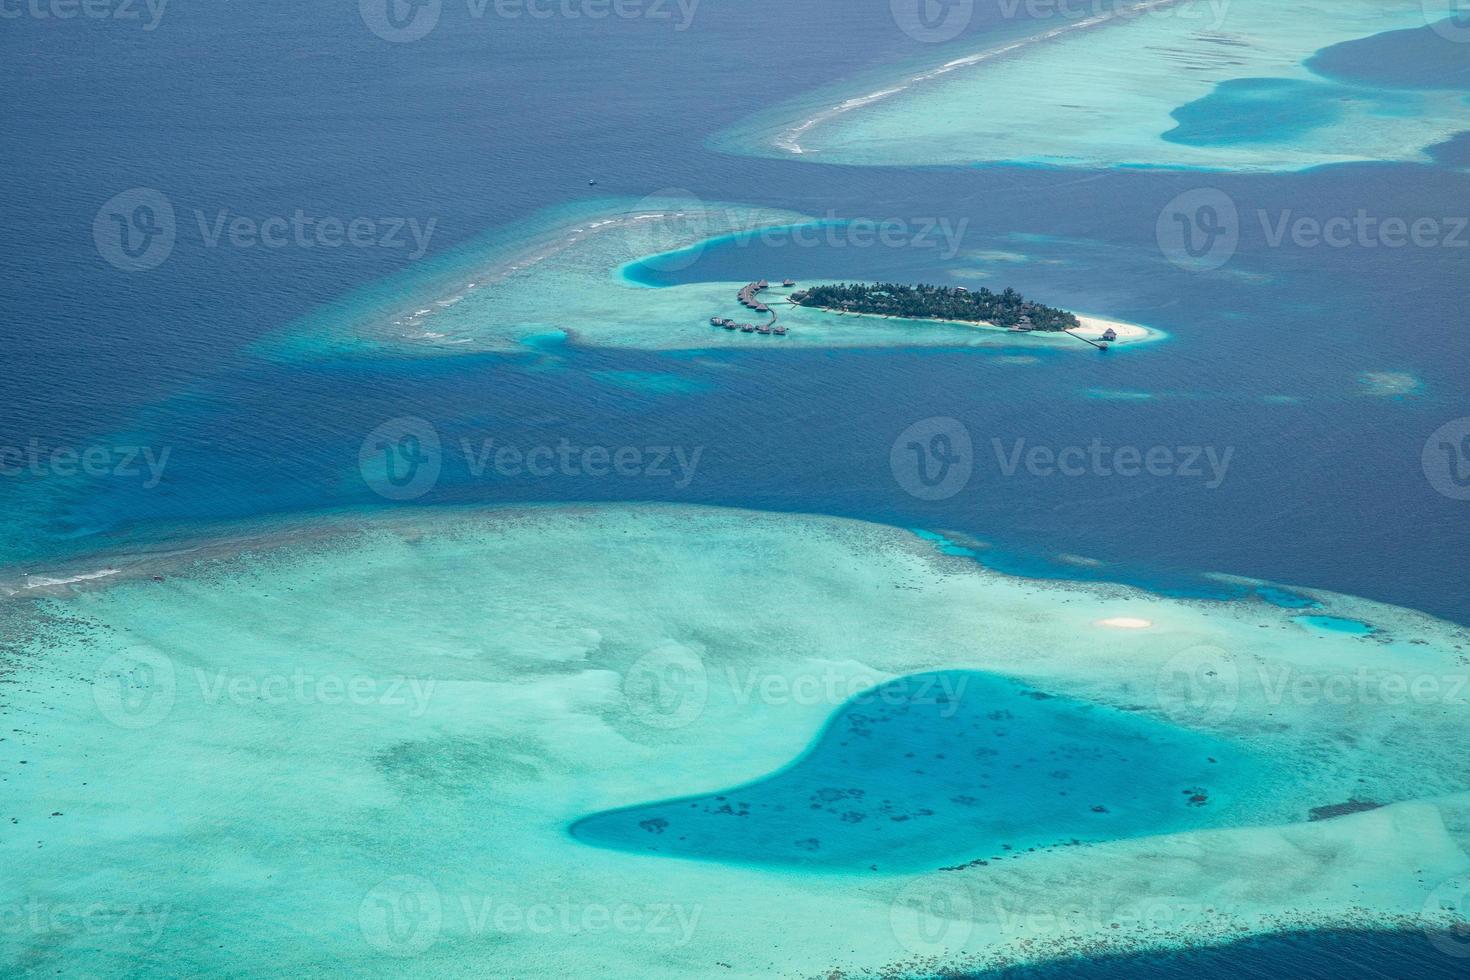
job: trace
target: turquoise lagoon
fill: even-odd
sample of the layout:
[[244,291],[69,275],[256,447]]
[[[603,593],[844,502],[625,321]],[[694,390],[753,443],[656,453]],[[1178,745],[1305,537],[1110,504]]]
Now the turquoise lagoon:
[[[1467,631],[1414,612],[1314,591],[1323,613],[1375,623],[1374,639],[1301,629],[1294,610],[1259,601],[1183,601],[1119,586],[1038,581],[1000,575],[904,530],[847,520],[695,507],[633,505],[424,510],[236,527],[167,555],[115,556],[113,575],[36,587],[0,602],[7,645],[0,909],[102,909],[118,930],[0,930],[0,962],[21,973],[315,974],[324,962],[356,975],[580,975],[591,943],[606,975],[657,977],[713,973],[732,962],[748,976],[979,968],[1069,951],[1186,945],[1296,927],[1454,922],[1434,896],[1470,869],[1470,778],[1461,741],[1470,706],[1450,700],[1364,707],[1276,698],[1279,676],[1321,679],[1349,671],[1446,677],[1467,670]],[[1336,820],[1309,821],[1310,809],[1357,798],[1387,805]],[[626,846],[639,822],[668,821],[661,852]],[[906,709],[894,689],[920,700],[923,678],[947,679],[952,698]],[[825,861],[802,861],[806,839],[820,839]],[[722,795],[744,816],[704,812]]]
[[903,676],[857,695],[838,710],[811,748],[789,767],[762,780],[698,797],[645,805],[587,817],[571,827],[574,838],[589,843],[675,857],[866,871],[925,870],[951,862],[989,864],[1047,848],[1216,826],[1249,818],[1231,806],[1255,766],[1229,743],[1114,709],[1064,699],[974,670]]
[[1297,617],[1297,621],[1310,628],[1353,636],[1370,636],[1377,632],[1376,628],[1370,624],[1354,619],[1344,617],[1327,615],[1305,615]]
[[[837,314],[784,303],[793,289],[776,286],[763,295],[791,334],[778,337],[725,331],[710,325],[712,315],[765,322],[738,304],[736,295],[745,282],[663,283],[659,277],[692,267],[707,250],[720,246],[743,248],[791,241],[793,233],[836,226],[790,212],[676,196],[590,202],[573,208],[552,209],[517,227],[496,232],[416,268],[349,294],[289,325],[258,346],[266,357],[312,360],[349,354],[465,355],[483,352],[546,355],[562,342],[638,350],[744,350],[805,348],[928,347],[1052,348],[1087,353],[1094,349],[1068,336],[1015,333],[997,328],[934,321]],[[1164,339],[1165,332],[1148,327],[1142,335],[1121,337],[1114,346],[1127,347]],[[775,267],[763,273],[778,284],[785,274]]]
[[[717,149],[817,162],[885,166],[962,165],[997,162],[1086,167],[1158,167],[1242,171],[1284,171],[1352,161],[1434,161],[1433,147],[1470,128],[1462,45],[1451,39],[1463,27],[1418,0],[1277,1],[1235,0],[1228,4],[1141,2],[1086,19],[1038,20],[1030,33],[951,57],[900,79],[872,80],[870,92],[824,92],[749,119],[715,138]],[[1383,64],[1425,66],[1418,70],[1362,68],[1375,59],[1362,46],[1388,45]]]

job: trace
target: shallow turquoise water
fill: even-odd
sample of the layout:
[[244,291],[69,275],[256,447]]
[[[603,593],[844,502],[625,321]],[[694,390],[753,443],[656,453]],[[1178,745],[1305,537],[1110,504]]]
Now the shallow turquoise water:
[[1031,850],[1211,826],[1229,817],[1232,798],[1258,779],[1239,750],[1216,739],[1122,712],[1047,694],[990,674],[972,671],[945,671],[905,676],[845,702],[807,753],[784,770],[752,783],[720,792],[598,813],[575,822],[570,833],[587,844],[675,857],[848,870],[889,871],[1003,861]]
[[1317,608],[1321,605],[1318,601],[1302,594],[1278,587],[1268,586],[1260,586],[1255,589],[1255,594],[1265,601],[1280,608],[1295,609]]
[[1326,615],[1305,615],[1295,617],[1296,621],[1314,628],[1336,633],[1360,636],[1366,636],[1377,632],[1376,628],[1369,624],[1355,619]]

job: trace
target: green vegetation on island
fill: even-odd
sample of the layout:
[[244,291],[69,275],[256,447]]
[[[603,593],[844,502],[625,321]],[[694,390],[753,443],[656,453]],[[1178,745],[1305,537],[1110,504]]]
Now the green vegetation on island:
[[969,290],[963,287],[944,287],[925,284],[911,285],[891,283],[856,284],[840,283],[815,286],[793,294],[791,300],[801,306],[844,312],[884,315],[912,319],[985,322],[1000,327],[1030,331],[1058,332],[1077,328],[1081,325],[1074,314],[1027,300],[1010,287],[999,293],[983,288]]

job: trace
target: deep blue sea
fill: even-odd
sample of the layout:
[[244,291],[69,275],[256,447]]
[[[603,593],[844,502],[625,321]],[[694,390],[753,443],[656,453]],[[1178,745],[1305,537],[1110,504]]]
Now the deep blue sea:
[[[415,44],[387,44],[365,29],[355,3],[232,2],[170,5],[154,31],[134,22],[21,18],[0,23],[0,207],[7,231],[0,239],[0,447],[148,445],[171,452],[164,479],[0,476],[0,565],[28,567],[190,533],[206,522],[318,509],[486,502],[653,499],[832,514],[961,533],[989,544],[986,563],[1023,574],[1091,576],[1190,594],[1231,594],[1199,573],[1216,571],[1367,596],[1470,623],[1463,559],[1470,547],[1470,503],[1439,493],[1420,465],[1427,439],[1445,423],[1470,415],[1470,247],[1273,247],[1258,215],[1450,218],[1470,210],[1470,175],[1445,166],[1347,165],[1294,174],[1196,174],[1003,167],[896,169],[803,165],[710,152],[704,139],[747,115],[845,77],[944,57],[895,31],[887,5],[754,0],[702,4],[687,32],[662,22],[474,19],[450,3],[436,32]],[[255,341],[346,291],[405,269],[403,249],[207,247],[194,217],[319,215],[436,220],[430,255],[581,197],[640,197],[667,188],[834,218],[967,221],[966,251],[1026,254],[991,280],[1058,305],[1161,327],[1167,343],[1095,356],[1041,351],[1033,364],[976,351],[632,353],[564,346],[536,355],[266,362],[248,352]],[[493,431],[504,442],[704,446],[700,472],[689,485],[570,477],[476,479],[450,461],[437,489],[412,505],[385,503],[356,478],[359,444],[377,421],[408,415],[434,420],[446,440]],[[938,278],[933,250],[727,244],[663,281],[793,278]],[[1227,479],[1006,475],[993,444],[1211,447],[1232,452]],[[1193,956],[1193,975],[1404,975],[1398,938],[1311,936]],[[1224,275],[1195,274],[1165,261],[1155,240],[1159,211],[1177,194],[1204,186],[1226,191],[1244,214],[1240,247]],[[138,186],[161,190],[179,214],[179,239],[166,262],[149,272],[121,272],[93,244],[93,218],[109,197]],[[916,420],[960,419],[976,442],[975,472],[962,493],[932,502],[907,494],[889,471],[893,439]],[[1395,37],[1324,54],[1320,68],[1342,84],[1423,85],[1423,64],[1462,80],[1470,44],[1428,63],[1422,39]],[[1296,125],[1333,92],[1312,91],[1298,114],[1269,109],[1294,93],[1262,84],[1243,88],[1225,126]],[[1165,976],[1180,968],[1145,959],[1069,966],[1014,976]],[[1380,972],[1336,973],[1310,963],[1330,949]],[[998,8],[985,0],[959,51],[997,24]],[[1414,975],[1448,975],[1460,964],[1436,956]],[[1199,131],[1199,106],[1180,126]]]

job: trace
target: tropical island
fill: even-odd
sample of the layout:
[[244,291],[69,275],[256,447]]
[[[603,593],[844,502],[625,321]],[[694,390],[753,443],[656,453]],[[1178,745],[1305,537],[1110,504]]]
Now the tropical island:
[[1075,314],[1027,300],[1012,288],[997,293],[985,288],[945,287],[926,284],[911,285],[891,283],[839,283],[815,286],[791,295],[790,301],[798,305],[842,313],[872,314],[912,319],[986,323],[999,327],[1024,331],[1059,332],[1080,328],[1081,323]]

